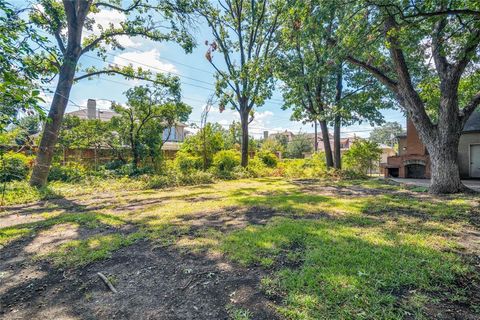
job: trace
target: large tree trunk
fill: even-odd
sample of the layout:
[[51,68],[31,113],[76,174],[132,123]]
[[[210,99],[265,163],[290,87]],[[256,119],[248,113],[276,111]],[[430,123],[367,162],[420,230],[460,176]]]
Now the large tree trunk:
[[341,148],[340,137],[341,123],[340,116],[336,114],[334,121],[334,138],[333,136],[334,142],[334,167],[337,169],[341,169]]
[[467,189],[462,183],[460,177],[457,159],[458,149],[458,143],[454,144],[445,144],[431,145],[429,149],[430,150],[431,172],[431,183],[429,191],[435,194],[445,194],[461,192]]
[[248,165],[249,150],[248,146],[249,142],[248,125],[248,119],[249,115],[248,111],[244,111],[240,113],[242,132],[241,151],[241,163],[242,167],[247,167]]
[[47,120],[45,124],[35,164],[30,180],[30,185],[37,187],[43,187],[46,183],[54,152],[54,148],[57,142],[59,132],[73,83],[77,61],[76,56],[69,59],[67,58],[60,70],[59,79],[50,109]]
[[458,149],[460,137],[463,129],[463,125],[454,108],[457,102],[456,95],[449,99],[443,99],[439,114],[437,126],[429,127],[422,117],[418,117],[410,112],[409,114],[422,142],[428,150],[431,166],[431,180],[429,192],[435,194],[447,194],[460,192],[468,190],[461,182],[458,163]]
[[323,141],[327,168],[333,167],[333,161],[332,152],[328,131],[327,123],[325,120],[321,120],[319,121],[322,134]]

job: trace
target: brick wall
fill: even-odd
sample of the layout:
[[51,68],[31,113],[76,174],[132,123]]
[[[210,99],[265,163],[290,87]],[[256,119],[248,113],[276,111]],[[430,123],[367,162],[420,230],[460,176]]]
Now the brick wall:
[[421,141],[415,128],[412,121],[409,118],[407,121],[407,136],[406,140],[407,146],[406,154],[413,155],[425,155],[426,153],[425,147]]

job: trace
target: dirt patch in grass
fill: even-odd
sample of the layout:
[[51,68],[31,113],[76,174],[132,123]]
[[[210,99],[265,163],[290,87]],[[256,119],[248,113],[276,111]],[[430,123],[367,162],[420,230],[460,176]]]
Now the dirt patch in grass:
[[[259,283],[263,275],[260,270],[242,268],[232,264],[219,255],[208,255],[182,254],[173,249],[155,248],[147,241],[140,241],[135,244],[117,251],[107,260],[91,264],[81,270],[67,270],[55,269],[46,264],[37,265],[37,275],[15,285],[2,294],[0,316],[4,319],[43,318],[74,319],[227,319],[227,306],[233,306],[251,311],[252,319],[277,319],[278,315],[273,310],[272,303],[261,292]],[[97,275],[99,271],[107,276],[118,290],[117,294],[111,293]]]

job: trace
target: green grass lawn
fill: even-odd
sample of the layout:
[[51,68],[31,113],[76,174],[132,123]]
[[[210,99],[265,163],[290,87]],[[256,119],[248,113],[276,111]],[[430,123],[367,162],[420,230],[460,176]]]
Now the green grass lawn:
[[[229,259],[242,265],[264,269],[269,275],[262,279],[262,290],[277,301],[277,310],[288,319],[378,319],[429,318],[427,310],[446,301],[466,305],[469,310],[480,315],[480,307],[468,304],[470,292],[459,284],[461,279],[478,279],[478,275],[464,247],[464,234],[473,228],[472,217],[478,216],[478,197],[467,195],[436,197],[414,190],[408,190],[379,180],[357,181],[290,181],[271,178],[219,182],[211,185],[186,187],[168,190],[145,190],[142,185],[127,185],[128,181],[81,187],[62,184],[51,186],[51,193],[64,201],[51,201],[30,215],[36,221],[0,228],[0,244],[7,247],[12,241],[47,231],[56,225],[69,225],[88,231],[89,237],[65,241],[48,252],[36,255],[36,259],[48,260],[58,267],[79,268],[96,260],[108,258],[111,253],[144,237],[161,246],[170,246],[181,251],[223,253]],[[30,199],[41,197],[30,194]]]

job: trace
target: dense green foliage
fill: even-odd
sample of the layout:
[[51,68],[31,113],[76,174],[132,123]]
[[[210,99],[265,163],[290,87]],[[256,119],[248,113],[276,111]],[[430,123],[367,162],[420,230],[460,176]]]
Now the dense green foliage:
[[397,122],[387,122],[380,127],[376,127],[370,134],[369,140],[374,142],[378,144],[384,144],[392,147],[396,144],[397,140],[397,136],[405,133],[401,125]]
[[0,160],[0,182],[8,182],[18,180],[24,180],[28,175],[30,169],[33,163],[33,158],[24,155],[20,153],[8,152],[1,155]]
[[294,136],[290,142],[288,143],[286,151],[286,157],[293,158],[303,158],[305,153],[309,153],[313,151],[313,145],[311,139],[305,134],[299,134]]
[[379,147],[378,144],[372,141],[364,140],[356,140],[350,148],[345,153],[343,159],[345,168],[356,172],[365,174],[370,173],[373,169],[378,167],[378,165],[382,151]]
[[178,152],[176,155],[174,162],[176,168],[182,173],[187,174],[185,173],[190,173],[196,170],[200,170],[202,167],[202,160],[199,156],[191,155],[185,152]]
[[181,101],[180,81],[178,77],[158,75],[157,81],[154,85],[138,86],[130,89],[126,92],[127,102],[127,106],[123,106],[118,104],[113,104],[112,107],[119,115],[112,118],[112,124],[115,130],[120,134],[121,140],[130,147],[133,166],[139,166],[141,160],[149,157],[155,163],[161,156],[161,149],[163,145],[169,138],[175,128],[175,124],[186,121],[192,109]]
[[277,166],[278,160],[275,154],[271,152],[267,151],[260,151],[258,154],[258,156],[266,166],[272,168]]
[[201,159],[204,170],[210,167],[212,163],[214,155],[219,151],[229,149],[233,146],[228,138],[228,133],[222,126],[217,123],[208,123],[196,133],[188,137],[182,145],[181,149],[184,151]]
[[220,177],[230,178],[232,174],[234,168],[240,165],[240,156],[238,152],[233,150],[223,150],[214,155],[213,162],[213,166],[215,170]]
[[74,163],[69,163],[65,165],[54,165],[50,170],[48,178],[49,181],[55,181],[70,182],[74,183],[75,182],[79,182],[85,178],[87,174],[87,170],[82,165]]
[[23,113],[35,111],[44,114],[39,105],[42,100],[40,96],[39,83],[41,79],[41,73],[42,65],[33,62],[35,54],[34,47],[44,45],[46,39],[39,36],[34,28],[20,17],[22,11],[17,11],[14,7],[4,0],[0,0],[0,115],[0,131],[4,130],[10,125],[17,121],[19,113]]

